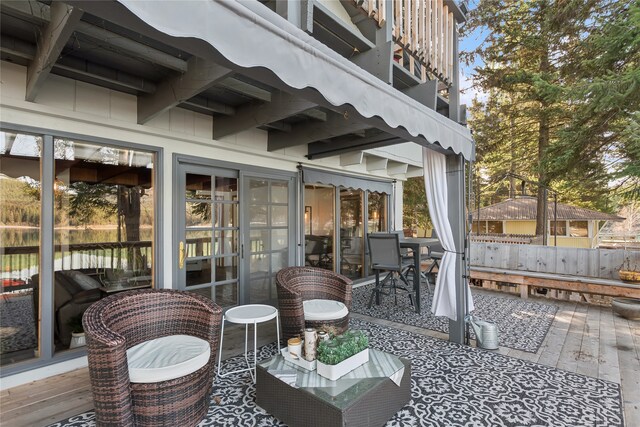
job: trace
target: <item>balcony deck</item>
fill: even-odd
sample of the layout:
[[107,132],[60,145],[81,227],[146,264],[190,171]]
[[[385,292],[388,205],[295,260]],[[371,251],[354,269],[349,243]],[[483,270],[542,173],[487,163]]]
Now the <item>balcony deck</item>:
[[[552,326],[539,350],[534,354],[502,347],[498,351],[509,356],[621,384],[624,405],[625,425],[640,425],[640,326],[640,321],[630,321],[613,314],[610,307],[576,302],[575,301],[554,301],[559,307]],[[4,391],[0,395],[0,426],[43,426],[91,409],[92,403],[87,369],[82,369]],[[243,330],[237,327],[232,337],[226,335],[224,357],[241,353],[243,349]],[[440,338],[447,339],[445,334],[401,324],[388,322],[354,314],[358,318]],[[265,344],[273,339],[275,332],[272,326],[259,327],[259,344]],[[503,297],[514,298],[519,297],[502,293]]]

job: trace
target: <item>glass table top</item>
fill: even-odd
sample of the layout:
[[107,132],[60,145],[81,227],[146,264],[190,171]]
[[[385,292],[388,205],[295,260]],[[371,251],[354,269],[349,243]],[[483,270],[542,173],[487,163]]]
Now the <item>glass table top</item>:
[[316,371],[310,371],[286,361],[282,355],[278,355],[264,362],[258,364],[272,374],[296,374],[295,387],[310,393],[335,407],[343,409],[349,406],[352,402],[368,392],[373,387],[389,378],[395,379],[399,382],[404,372],[404,365],[398,357],[375,349],[369,349],[369,361],[334,382],[318,375]]

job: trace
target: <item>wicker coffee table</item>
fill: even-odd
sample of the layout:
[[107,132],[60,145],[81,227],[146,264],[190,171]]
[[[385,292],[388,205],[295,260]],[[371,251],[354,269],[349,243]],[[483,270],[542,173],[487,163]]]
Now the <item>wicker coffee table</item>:
[[[336,381],[331,381],[318,375],[315,371],[309,371],[286,362],[281,354],[257,365],[256,404],[291,427],[372,426],[381,426],[410,401],[411,366],[409,361],[374,349],[370,349],[370,361]],[[283,373],[296,374],[295,387],[289,385],[274,375]]]

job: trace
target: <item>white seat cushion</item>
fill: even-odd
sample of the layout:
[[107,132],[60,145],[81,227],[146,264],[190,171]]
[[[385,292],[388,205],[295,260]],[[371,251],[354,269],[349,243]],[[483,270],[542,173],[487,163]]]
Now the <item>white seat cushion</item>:
[[210,358],[211,350],[208,342],[197,337],[184,335],[173,335],[143,342],[127,350],[127,357],[130,380],[133,383],[154,383],[179,378],[194,372],[206,365]]
[[305,320],[316,321],[340,319],[348,315],[349,311],[345,304],[339,301],[320,299],[309,300],[303,301],[303,308]]

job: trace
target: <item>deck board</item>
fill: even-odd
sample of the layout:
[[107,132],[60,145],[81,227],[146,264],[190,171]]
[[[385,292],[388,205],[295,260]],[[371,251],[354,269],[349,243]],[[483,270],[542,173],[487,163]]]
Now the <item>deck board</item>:
[[[495,352],[554,367],[599,378],[621,384],[626,426],[640,426],[640,335],[640,321],[629,321],[613,314],[610,307],[560,300],[548,301],[541,298],[540,302],[555,303],[559,308],[548,333],[538,352],[528,353],[503,347]],[[86,368],[3,391],[0,395],[0,426],[12,427],[29,426],[43,426],[92,409],[88,372]],[[244,331],[242,327],[225,329],[223,359],[243,351]],[[368,317],[354,313],[353,318],[359,318],[381,324],[445,339],[446,334]],[[275,334],[275,326],[260,324],[258,346],[273,341]]]

